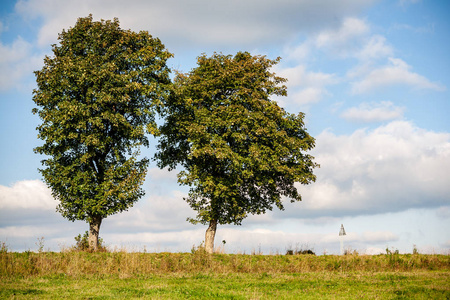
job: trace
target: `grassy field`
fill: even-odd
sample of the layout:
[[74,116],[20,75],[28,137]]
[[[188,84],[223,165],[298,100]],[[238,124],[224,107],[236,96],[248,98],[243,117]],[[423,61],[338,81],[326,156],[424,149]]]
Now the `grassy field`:
[[109,252],[90,253],[73,251],[61,252],[26,252],[20,253],[0,251],[0,299],[21,299],[25,298],[48,299],[65,298],[82,299],[137,298],[162,299],[340,299],[450,299],[450,255],[398,254],[394,253],[372,256],[352,254],[343,256],[321,255],[255,255],[221,254],[209,255],[200,250],[193,253],[143,253]]

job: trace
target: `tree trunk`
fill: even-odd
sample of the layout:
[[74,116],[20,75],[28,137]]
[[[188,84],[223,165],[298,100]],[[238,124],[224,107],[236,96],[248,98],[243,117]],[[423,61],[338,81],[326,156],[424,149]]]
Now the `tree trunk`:
[[89,224],[89,236],[88,240],[89,244],[89,249],[93,251],[97,251],[98,250],[99,242],[99,232],[102,219],[100,216],[97,216],[93,217]]
[[217,224],[217,220],[211,220],[208,229],[206,230],[205,239],[205,251],[208,253],[212,254],[214,251],[214,240],[216,232]]

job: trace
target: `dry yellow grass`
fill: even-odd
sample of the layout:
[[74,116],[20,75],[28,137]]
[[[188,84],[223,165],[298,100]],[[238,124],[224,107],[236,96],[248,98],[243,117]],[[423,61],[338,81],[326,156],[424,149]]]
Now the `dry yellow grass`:
[[254,255],[232,254],[216,254],[210,255],[200,249],[192,253],[173,253],[105,252],[92,253],[76,251],[54,252],[33,252],[13,253],[5,251],[0,252],[0,277],[21,276],[46,276],[62,274],[74,277],[88,275],[102,276],[117,275],[124,277],[171,273],[212,273],[216,274],[237,273],[296,273],[319,272],[393,272],[428,271],[437,270],[450,271],[450,255],[442,255],[408,254],[364,255],[347,255],[343,256],[325,255],[320,256],[308,255]]

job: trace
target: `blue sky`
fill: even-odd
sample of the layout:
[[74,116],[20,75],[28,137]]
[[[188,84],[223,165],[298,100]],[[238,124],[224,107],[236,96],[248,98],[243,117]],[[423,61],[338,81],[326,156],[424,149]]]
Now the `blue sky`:
[[[68,222],[55,211],[56,204],[38,172],[41,158],[31,150],[40,144],[35,128],[41,121],[30,112],[33,107],[32,91],[35,86],[33,71],[42,68],[44,55],[51,55],[51,45],[57,42],[58,33],[74,25],[77,18],[92,14],[95,20],[119,17],[122,29],[145,30],[162,41],[175,57],[169,61],[170,67],[185,72],[195,67],[196,57],[203,53],[221,52],[227,54],[245,51],[274,58],[281,55],[282,61],[273,69],[278,75],[288,78],[288,97],[275,99],[291,113],[305,112],[308,131],[316,138],[316,147],[312,152],[321,168],[316,170],[317,182],[308,186],[298,186],[303,198],[302,202],[287,204],[285,210],[247,218],[241,226],[219,226],[216,238],[216,247],[226,240],[225,251],[230,253],[260,251],[267,253],[284,253],[288,247],[311,247],[318,253],[339,253],[339,230],[342,223],[346,228],[345,246],[363,253],[379,253],[388,248],[411,253],[414,244],[421,252],[450,253],[450,185],[450,37],[450,1],[402,0],[387,1],[365,0],[277,1],[261,0],[234,1],[180,0],[154,1],[84,0],[72,1],[50,0],[2,1],[0,9],[0,239],[17,251],[37,249],[37,239],[44,236],[46,249],[56,250],[73,245],[73,237],[89,228],[84,221]],[[193,213],[182,199],[188,190],[176,183],[176,173],[158,169],[154,163],[150,167],[144,187],[146,194],[130,211],[109,217],[103,222],[100,235],[112,247],[126,247],[131,250],[168,251],[188,251],[203,240],[206,227],[185,222]],[[153,157],[154,146],[141,152],[148,157]]]

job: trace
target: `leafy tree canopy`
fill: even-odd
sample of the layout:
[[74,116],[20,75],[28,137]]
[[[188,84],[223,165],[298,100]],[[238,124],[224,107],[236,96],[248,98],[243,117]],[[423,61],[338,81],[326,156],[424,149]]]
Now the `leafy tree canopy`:
[[80,18],[74,27],[59,34],[59,44],[52,45],[53,56],[45,57],[43,69],[35,72],[37,79],[37,87],[34,91],[33,99],[38,107],[32,110],[42,119],[42,124],[37,127],[40,139],[44,140],[44,144],[36,148],[34,152],[48,156],[42,162],[45,168],[40,170],[54,197],[59,200],[58,211],[69,220],[84,220],[97,223],[108,216],[128,209],[144,194],[140,187],[144,180],[148,164],[148,159],[138,159],[140,145],[148,146],[149,142],[146,133],[158,134],[154,116],[159,106],[167,96],[170,84],[169,70],[165,63],[171,56],[159,39],[152,37],[148,32],[142,31],[138,33],[121,29],[118,20],[94,22],[91,15],[86,18]]
[[184,170],[179,173],[179,183],[192,187],[186,200],[198,214],[191,222],[227,224],[233,223],[239,225],[248,214],[261,214],[275,206],[283,210],[282,196],[290,198],[292,202],[302,200],[294,184],[296,182],[307,184],[315,180],[312,169],[318,165],[313,162],[313,157],[306,152],[314,147],[315,140],[306,132],[303,112],[296,115],[288,113],[277,105],[271,96],[287,96],[286,86],[282,85],[286,79],[277,76],[269,70],[281,59],[271,60],[263,56],[253,56],[246,52],[239,52],[234,56],[215,53],[211,58],[203,55],[198,58],[198,66],[187,74],[178,74],[174,80],[175,94],[167,100],[164,114],[167,122],[160,128],[162,134],[156,155],[160,168],[167,167],[173,169],[180,164]]

